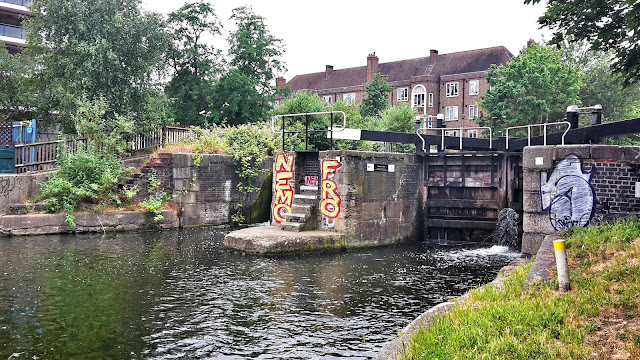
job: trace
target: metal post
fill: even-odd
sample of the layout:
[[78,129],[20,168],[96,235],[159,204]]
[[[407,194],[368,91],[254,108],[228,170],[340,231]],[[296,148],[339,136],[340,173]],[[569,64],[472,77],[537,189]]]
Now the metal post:
[[568,270],[568,265],[566,253],[566,247],[565,240],[555,240],[553,242],[555,253],[556,263],[558,276],[559,290],[564,293],[570,289],[570,282]]
[[333,130],[333,112],[331,112],[330,115],[330,123],[331,125],[330,130],[331,146],[331,150],[334,150]]
[[308,149],[308,134],[309,120],[309,116],[307,113],[305,116],[305,151],[309,150]]
[[547,144],[547,129],[546,122],[543,126],[543,141],[545,147]]
[[601,124],[602,120],[602,106],[598,104],[599,105],[595,105],[592,114],[592,121],[591,125],[597,125]]
[[285,116],[282,116],[282,147],[283,153],[285,150]]
[[579,125],[579,110],[577,106],[576,105],[572,105],[567,108],[567,121],[571,124],[570,128],[573,129],[577,129]]

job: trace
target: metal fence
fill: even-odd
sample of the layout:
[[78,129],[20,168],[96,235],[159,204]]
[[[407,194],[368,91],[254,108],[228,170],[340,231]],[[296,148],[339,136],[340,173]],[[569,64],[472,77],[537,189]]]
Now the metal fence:
[[32,0],[0,0],[0,2],[8,3],[10,4],[28,7],[32,5],[33,5],[34,1]]
[[[57,164],[57,157],[62,148],[70,152],[76,152],[80,146],[86,147],[86,140],[79,138],[54,141],[16,145],[15,148],[15,173],[21,173],[51,170],[56,168]],[[187,128],[182,128],[170,126],[166,126],[148,135],[134,135],[131,139],[131,147],[128,155],[134,155],[142,151],[156,149],[164,145],[176,143],[189,134],[191,130]]]

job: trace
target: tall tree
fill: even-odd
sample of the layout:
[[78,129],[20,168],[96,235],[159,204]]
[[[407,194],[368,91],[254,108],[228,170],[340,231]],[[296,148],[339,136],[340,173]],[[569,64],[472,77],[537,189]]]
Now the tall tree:
[[579,100],[580,77],[576,66],[563,61],[561,52],[551,47],[534,44],[524,49],[508,63],[500,66],[492,65],[487,73],[487,79],[492,88],[485,95],[481,104],[484,110],[478,121],[482,126],[489,126],[495,129],[503,129],[510,126],[515,126],[559,120],[563,118],[567,106],[578,104]]
[[[640,19],[640,6],[637,1],[621,0],[573,0],[567,1],[549,0],[545,14],[540,17],[538,21],[542,26],[546,26],[555,31],[551,43],[561,44],[563,40],[572,39],[579,41],[585,40],[589,42],[592,50],[610,52],[614,53],[613,71],[622,74],[622,78],[627,84],[637,82],[640,78]],[[524,0],[525,4],[537,3],[541,0]]]
[[370,82],[367,83],[365,87],[366,95],[361,107],[361,113],[363,117],[370,116],[377,116],[388,107],[388,103],[389,95],[393,89],[387,82],[388,76],[375,73]]
[[31,64],[28,57],[18,54],[10,54],[4,46],[0,43],[0,119],[18,120],[25,116],[24,110],[28,105],[24,102],[23,82]]
[[174,72],[173,77],[165,89],[165,93],[171,100],[171,110],[175,119],[184,124],[202,124],[206,118],[199,113],[210,111],[211,99],[213,95],[213,84],[215,76],[220,69],[220,51],[204,41],[204,37],[214,37],[221,34],[221,24],[211,3],[201,1],[187,4],[176,11],[169,14],[168,21],[174,41],[174,45],[169,53],[169,60]]
[[137,126],[143,129],[163,120],[164,110],[158,100],[162,98],[155,86],[154,77],[164,66],[164,56],[170,40],[163,30],[164,23],[160,15],[142,12],[139,7],[139,0],[122,1],[116,0],[42,0],[35,2],[31,9],[34,16],[26,21],[27,39],[27,53],[37,59],[39,65],[29,78],[33,100],[42,118],[61,122],[67,131],[74,131],[72,118],[79,105],[76,100],[85,96],[89,100],[101,98],[107,103],[111,118],[116,113],[136,119]]

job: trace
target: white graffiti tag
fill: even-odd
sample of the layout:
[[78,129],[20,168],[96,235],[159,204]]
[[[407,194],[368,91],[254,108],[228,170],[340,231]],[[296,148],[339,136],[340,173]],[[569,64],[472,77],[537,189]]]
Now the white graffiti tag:
[[587,225],[593,214],[595,207],[595,197],[593,188],[590,182],[595,170],[595,166],[586,173],[582,171],[582,161],[577,155],[572,154],[567,156],[557,164],[551,176],[547,178],[547,172],[541,172],[540,183],[541,204],[543,210],[548,211],[551,224],[556,231],[567,230],[574,227],[583,227]]

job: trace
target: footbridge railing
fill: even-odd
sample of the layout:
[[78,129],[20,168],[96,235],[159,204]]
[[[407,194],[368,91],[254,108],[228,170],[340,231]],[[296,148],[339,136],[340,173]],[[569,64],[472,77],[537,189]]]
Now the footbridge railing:
[[[285,152],[286,144],[285,139],[287,134],[294,134],[305,133],[305,150],[308,150],[309,133],[317,133],[319,132],[328,133],[331,141],[331,149],[333,149],[334,140],[333,133],[344,131],[346,127],[346,114],[342,111],[326,111],[324,112],[317,112],[277,115],[272,117],[272,122],[271,124],[273,133],[282,133],[282,148]],[[319,115],[329,115],[330,125],[329,129],[318,129],[310,128],[311,117]],[[302,117],[304,120],[304,130],[287,130],[287,118],[292,118],[294,121],[290,121],[290,125],[293,125],[296,117]],[[342,125],[334,126],[334,114],[342,115]]]

